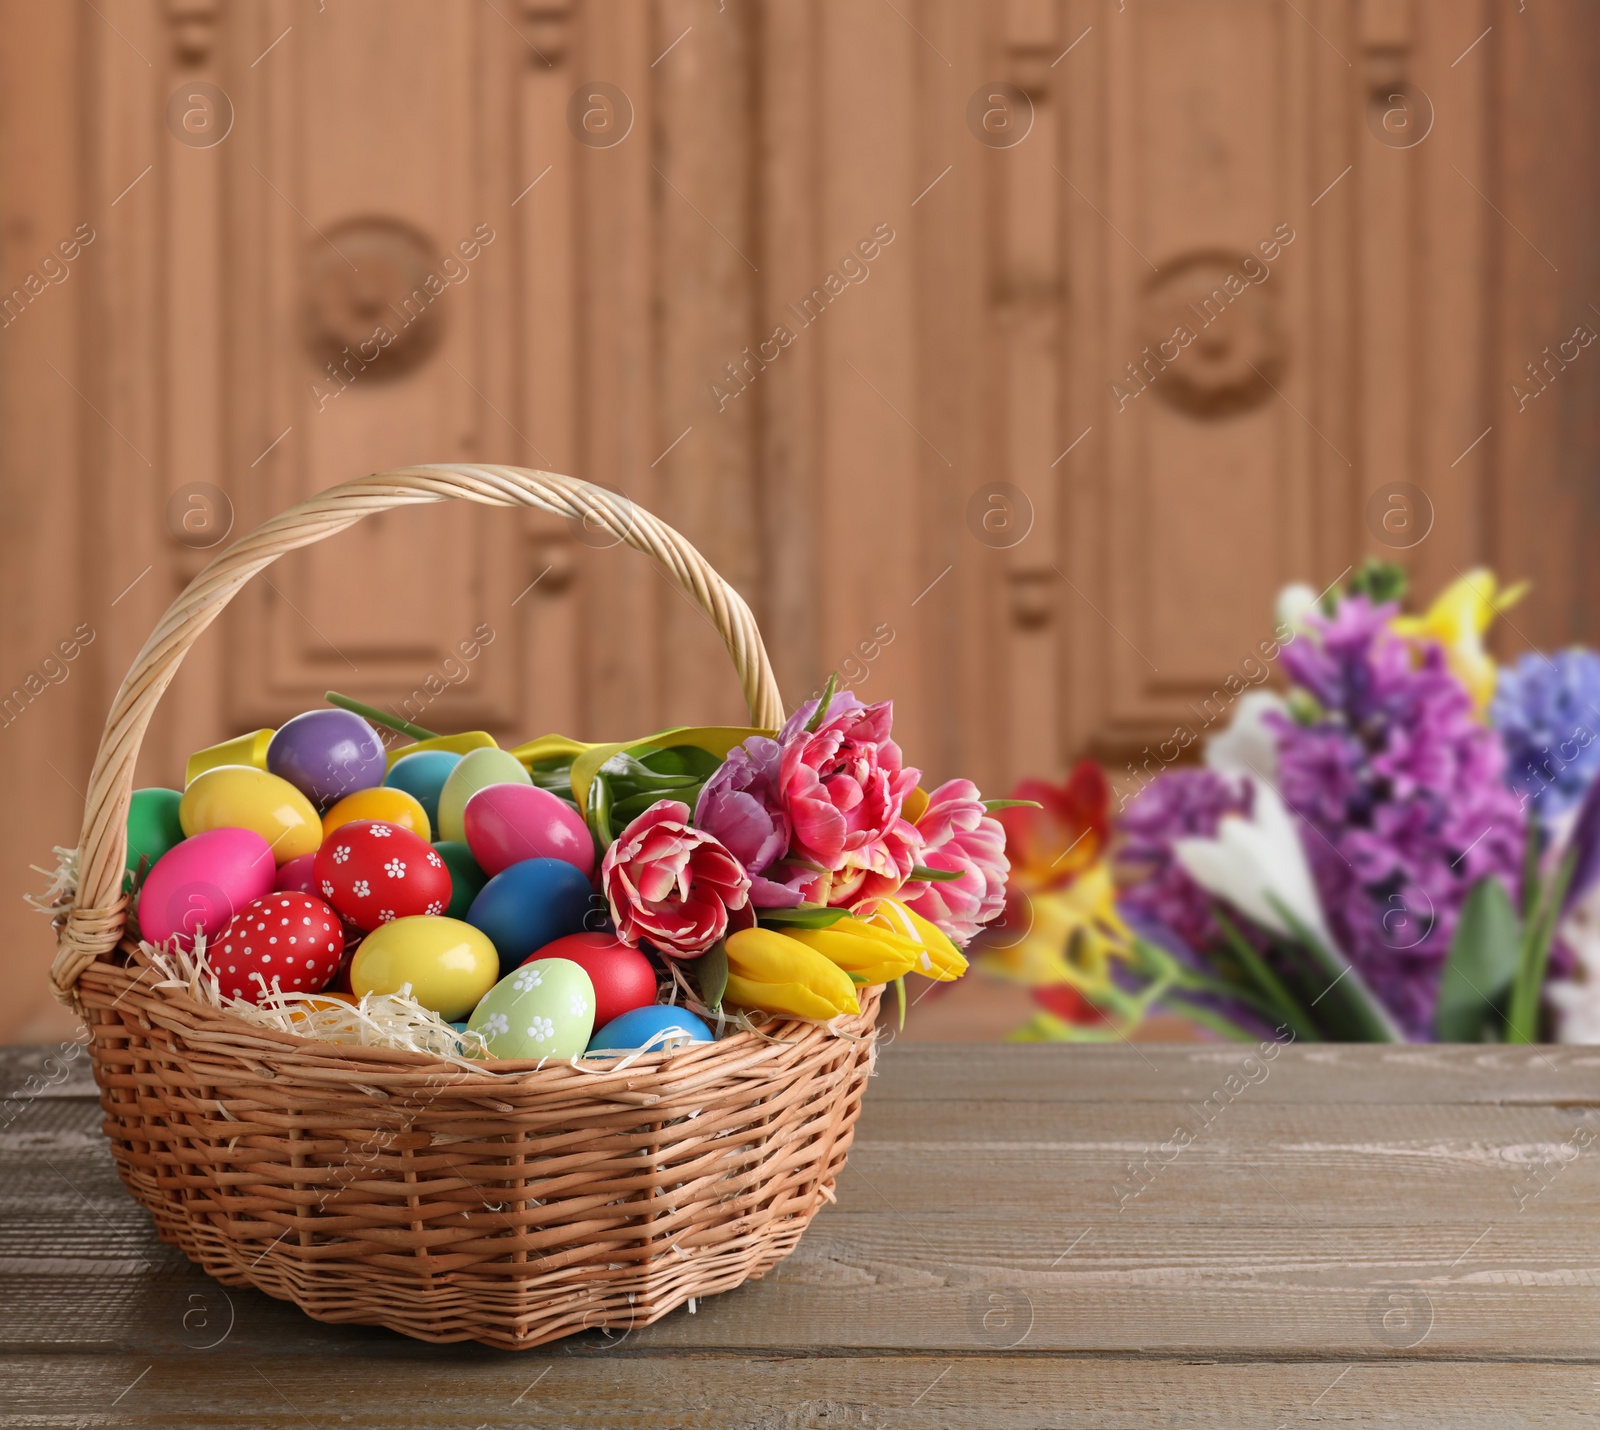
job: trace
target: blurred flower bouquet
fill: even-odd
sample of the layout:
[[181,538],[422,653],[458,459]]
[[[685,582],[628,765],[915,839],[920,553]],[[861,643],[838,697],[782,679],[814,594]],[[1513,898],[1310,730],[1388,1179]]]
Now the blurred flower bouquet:
[[1158,1007],[1222,1036],[1257,1038],[1267,1029],[1305,1039],[1443,1041],[1600,1041],[1600,666],[1595,652],[1531,653],[1500,671],[1482,646],[1489,624],[1523,594],[1480,569],[1460,578],[1418,617],[1399,614],[1406,580],[1398,568],[1373,562],[1323,597],[1293,586],[1281,596],[1277,634],[1287,693],[1256,689],[1239,694],[1228,726],[1206,742],[1202,766],[1137,772],[1113,814],[1111,786],[1099,767],[1084,761],[1060,788],[1029,780],[1016,791],[1042,807],[1002,811],[1014,873],[1005,920],[980,943],[987,967],[1028,985],[1040,1011],[1017,1036],[1035,1039],[1126,1037]]

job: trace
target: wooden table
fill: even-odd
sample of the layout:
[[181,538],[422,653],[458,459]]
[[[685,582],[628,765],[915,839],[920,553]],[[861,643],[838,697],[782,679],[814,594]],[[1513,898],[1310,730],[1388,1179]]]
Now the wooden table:
[[[790,1260],[764,1279],[626,1336],[588,1335],[514,1356],[475,1346],[425,1346],[384,1331],[323,1325],[257,1293],[221,1288],[160,1242],[113,1175],[85,1067],[19,1106],[0,1139],[0,1424],[70,1426],[634,1427],[1135,1426],[1271,1427],[1369,1423],[1408,1427],[1600,1424],[1600,1049],[1286,1048],[1268,1063],[1232,1046],[1082,1048],[905,1044],[886,1049],[839,1193]],[[0,1051],[4,1089],[22,1089],[45,1049]]]

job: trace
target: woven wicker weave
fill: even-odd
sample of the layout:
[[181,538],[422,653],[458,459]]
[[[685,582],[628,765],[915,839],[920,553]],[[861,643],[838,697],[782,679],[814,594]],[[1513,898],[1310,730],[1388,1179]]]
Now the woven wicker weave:
[[63,921],[51,980],[91,1029],[93,1062],[118,1171],[133,1195],[152,1212],[159,1233],[227,1285],[253,1285],[326,1321],[380,1324],[422,1339],[525,1348],[586,1328],[626,1329],[651,1323],[685,1301],[735,1287],[789,1254],[842,1171],[873,1057],[874,991],[841,1036],[793,1021],[668,1054],[575,1067],[503,1062],[472,1073],[419,1054],[321,1044],[251,1026],[155,982],[136,946],[123,938],[125,827],[137,750],[153,710],[189,647],[244,582],[278,557],[391,507],[459,498],[492,505],[533,507],[599,525],[653,558],[713,622],[727,644],[756,725],[776,727],[783,711],[763,644],[748,608],[679,534],[617,495],[565,476],[501,467],[411,467],[346,483],[293,507],[228,548],[173,602],[117,693],[92,772],[81,842],[78,898]]

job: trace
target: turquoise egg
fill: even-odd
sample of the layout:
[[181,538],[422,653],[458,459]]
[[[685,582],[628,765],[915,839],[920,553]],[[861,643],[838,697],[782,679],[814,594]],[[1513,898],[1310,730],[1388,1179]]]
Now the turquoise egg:
[[415,797],[427,813],[431,829],[437,829],[439,796],[447,777],[462,758],[460,754],[442,750],[427,750],[404,756],[395,762],[382,781],[383,785],[401,789]]
[[652,1005],[631,1010],[614,1019],[593,1035],[588,1044],[588,1054],[617,1053],[645,1048],[653,1051],[670,1050],[692,1043],[709,1043],[715,1039],[707,1023],[683,1008],[661,1005]]

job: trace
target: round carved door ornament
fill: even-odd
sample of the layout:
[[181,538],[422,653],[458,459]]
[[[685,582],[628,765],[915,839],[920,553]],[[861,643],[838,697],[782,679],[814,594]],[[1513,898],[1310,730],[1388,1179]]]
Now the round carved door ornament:
[[1217,419],[1248,411],[1269,400],[1280,383],[1285,360],[1285,345],[1279,318],[1281,280],[1259,258],[1218,249],[1193,252],[1168,261],[1146,287],[1141,304],[1141,333],[1149,354],[1133,365],[1157,396],[1176,409],[1197,418]]
[[439,297],[450,286],[435,272],[437,248],[424,234],[401,221],[387,218],[356,218],[324,229],[325,238],[312,239],[307,261],[306,298],[307,341],[310,353],[319,369],[331,364],[349,380],[359,377],[362,382],[393,380],[419,367],[437,348],[443,328]]

